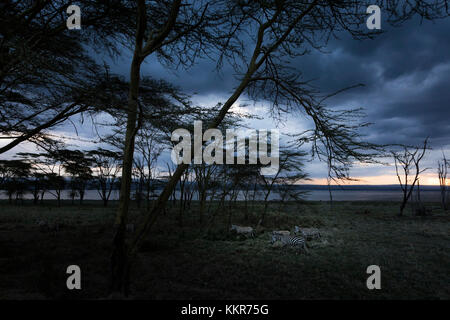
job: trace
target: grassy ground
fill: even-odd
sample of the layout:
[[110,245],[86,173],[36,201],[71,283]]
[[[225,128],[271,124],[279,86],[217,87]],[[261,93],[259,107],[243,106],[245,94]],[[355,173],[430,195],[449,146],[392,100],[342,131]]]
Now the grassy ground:
[[[200,227],[196,209],[185,214],[184,227],[180,227],[176,218],[178,210],[172,208],[158,221],[141,250],[133,271],[132,298],[143,299],[450,299],[450,214],[442,212],[435,204],[432,216],[414,217],[408,211],[403,219],[397,217],[398,204],[378,202],[336,202],[332,210],[326,203],[315,202],[304,205],[294,205],[283,208],[270,208],[264,228],[254,239],[237,239],[226,230],[227,212],[222,208],[211,228]],[[111,232],[115,208],[103,208],[99,202],[88,202],[81,206],[66,204],[59,208],[53,202],[44,206],[0,204],[0,299],[68,299],[77,298],[100,299],[107,297],[108,267],[112,236]],[[292,229],[294,225],[319,228],[323,236],[321,241],[309,243],[309,254],[301,254],[286,248],[274,248],[268,243],[271,230]],[[72,264],[80,265],[82,272],[82,290],[66,290],[66,267]],[[263,205],[253,207],[247,221],[238,207],[231,211],[233,224],[256,226]],[[374,264],[381,267],[381,290],[368,290],[366,286],[366,267]],[[60,228],[56,233],[42,231],[35,222],[39,220],[58,221]],[[134,209],[130,218],[135,220],[146,212]]]

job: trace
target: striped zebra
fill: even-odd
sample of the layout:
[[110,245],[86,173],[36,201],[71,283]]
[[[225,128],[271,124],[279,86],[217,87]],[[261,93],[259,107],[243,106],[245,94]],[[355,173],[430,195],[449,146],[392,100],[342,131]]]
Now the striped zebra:
[[254,237],[254,229],[251,227],[244,227],[235,225],[231,225],[231,229],[230,230],[235,232],[238,234],[242,234],[246,236]]
[[294,248],[298,248],[307,251],[306,242],[304,238],[297,236],[284,235],[276,234],[272,234],[271,237],[271,244],[275,243],[276,241],[280,241],[283,245],[284,246],[288,246]]
[[318,229],[316,228],[301,228],[297,226],[294,226],[294,234],[296,235],[300,234],[307,240],[313,240],[321,238],[321,235]]

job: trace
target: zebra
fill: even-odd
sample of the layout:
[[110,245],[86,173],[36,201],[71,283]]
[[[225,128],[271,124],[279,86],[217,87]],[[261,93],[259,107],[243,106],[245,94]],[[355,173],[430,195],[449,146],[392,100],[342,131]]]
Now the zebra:
[[250,237],[254,237],[254,229],[251,227],[244,227],[235,225],[231,225],[230,231],[234,231],[238,234],[249,235]]
[[282,230],[280,231],[273,231],[272,234],[281,235],[290,235],[290,231]]
[[272,234],[271,237],[271,244],[275,243],[276,241],[280,241],[283,245],[284,246],[288,246],[294,248],[298,248],[307,251],[306,242],[307,241],[303,238],[298,236],[282,235],[276,234]]
[[316,228],[301,228],[297,226],[294,226],[294,234],[300,234],[307,240],[312,240],[321,238],[321,235],[318,229]]

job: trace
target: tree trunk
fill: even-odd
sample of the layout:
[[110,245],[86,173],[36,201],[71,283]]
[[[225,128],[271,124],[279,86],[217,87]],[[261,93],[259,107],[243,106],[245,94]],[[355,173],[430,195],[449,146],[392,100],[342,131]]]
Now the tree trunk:
[[132,172],[134,148],[134,141],[137,128],[138,96],[140,68],[141,63],[138,52],[135,51],[131,67],[130,76],[130,85],[128,101],[127,123],[124,148],[121,187],[120,192],[119,205],[115,221],[115,233],[113,243],[113,250],[111,260],[111,292],[117,292],[126,295],[128,294],[129,266],[129,260],[126,243],[125,233],[130,201],[130,194],[132,179]]
[[408,200],[407,193],[407,189],[405,192],[404,190],[404,195],[402,203],[401,203],[399,215],[400,217],[403,216],[403,212],[405,207]]
[[260,220],[261,223],[259,224],[263,225],[265,221],[265,217],[267,212],[268,206],[268,198],[270,193],[270,189],[266,195],[265,194],[264,203],[264,208],[262,216]]
[[184,189],[185,183],[185,179],[182,184],[180,180],[180,197],[179,216],[179,225],[181,229],[183,226],[183,212],[186,206],[186,196]]
[[113,253],[111,259],[111,272],[110,293],[118,293],[123,295],[126,297],[129,293],[130,265],[130,261],[127,248],[125,234],[125,225],[118,225],[116,233],[114,239],[114,248]]
[[206,195],[206,190],[202,190],[200,194],[200,201],[199,218],[199,222],[201,226],[203,223],[203,218],[205,205]]
[[85,191],[84,190],[80,190],[80,205],[83,203]]
[[406,204],[406,202],[402,202],[401,207],[400,205],[400,209],[399,216],[403,216],[403,212]]
[[[128,114],[126,136],[124,152],[124,161],[122,171],[122,180],[119,207],[115,221],[116,231],[114,239],[114,247],[111,262],[112,271],[111,290],[125,292],[126,285],[122,285],[123,281],[128,281],[129,277],[129,268],[130,262],[136,254],[140,246],[144,240],[148,232],[155,222],[158,215],[163,212],[170,195],[176,191],[176,186],[182,175],[189,166],[183,163],[178,166],[161,193],[152,209],[146,217],[144,222],[137,231],[130,245],[129,251],[125,251],[126,247],[125,240],[125,227],[128,210],[131,180],[131,174],[134,146],[134,138],[136,126],[136,114],[138,106],[137,102],[139,83],[139,74],[141,61],[140,52],[145,26],[145,5],[144,1],[138,1],[138,10],[142,16],[138,21],[138,27],[136,39],[136,46],[133,58],[130,75],[130,89],[128,101]],[[220,125],[229,110],[245,89],[250,81],[251,76],[257,68],[252,60],[252,65],[247,72],[240,84],[222,107],[217,116],[212,122],[208,129],[216,128]]]
[[417,185],[417,199],[419,203],[421,202],[420,193],[420,183],[418,180]]

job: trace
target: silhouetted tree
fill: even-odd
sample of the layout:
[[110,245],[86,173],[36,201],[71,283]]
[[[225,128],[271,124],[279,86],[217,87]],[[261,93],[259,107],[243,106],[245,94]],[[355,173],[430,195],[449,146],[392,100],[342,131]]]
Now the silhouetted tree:
[[67,17],[66,8],[73,3],[68,0],[42,1],[15,1],[8,0],[0,2],[0,132],[1,138],[10,140],[0,148],[0,155],[26,140],[41,145],[47,144],[52,137],[46,134],[46,130],[62,123],[74,115],[83,112],[96,112],[100,110],[109,110],[121,104],[114,102],[115,94],[111,87],[110,76],[90,56],[89,46],[94,47],[97,51],[106,47],[111,53],[116,52],[124,35],[134,29],[135,22],[129,19],[127,14],[133,14],[136,10],[125,1],[94,1],[89,0],[83,1],[83,27],[75,32],[67,29],[66,22]]
[[135,175],[137,177],[139,189],[141,194],[141,198],[146,200],[147,208],[148,210],[150,207],[150,200],[156,186],[155,179],[157,175],[156,169],[157,161],[164,148],[158,131],[153,127],[144,125],[137,135],[136,146],[136,155],[134,158],[136,172]]
[[447,159],[445,155],[443,153],[443,158],[439,161],[438,162],[438,175],[440,187],[441,197],[441,204],[443,209],[446,210],[448,209],[448,200],[449,202],[448,195],[447,176],[447,172],[450,167],[450,163]]
[[[180,0],[168,1],[156,1],[148,2],[144,0],[137,0],[136,28],[134,36],[133,55],[130,72],[130,82],[127,109],[127,118],[126,131],[124,143],[122,179],[119,206],[115,222],[116,228],[114,242],[115,247],[112,258],[112,268],[113,274],[112,291],[127,292],[128,280],[128,250],[125,240],[125,228],[127,219],[132,175],[135,136],[139,127],[140,99],[140,71],[142,62],[153,53],[157,53],[159,58],[170,64],[181,65],[189,65],[201,53],[207,53],[205,46],[205,41],[209,34],[204,29],[214,23],[216,17],[220,17],[218,12],[208,10],[210,4],[202,1],[196,1],[183,5]],[[174,181],[179,181],[180,175]]]
[[[303,170],[304,160],[306,153],[301,151],[290,150],[284,148],[279,151],[279,164],[276,174],[267,176],[259,175],[262,182],[264,195],[264,210],[261,219],[261,225],[264,221],[268,206],[268,200],[271,193],[276,192],[280,192],[280,187],[286,193],[286,186],[290,186],[303,180],[306,179],[307,175]],[[299,196],[292,193],[291,196]]]
[[80,204],[82,204],[87,186],[89,182],[92,178],[92,172],[91,167],[92,163],[92,159],[86,157],[86,156],[82,151],[78,150],[64,150],[63,154],[59,155],[65,159],[62,165],[66,173],[71,176],[71,194],[72,200],[76,194],[80,199]]
[[112,191],[118,184],[118,178],[121,168],[121,153],[101,148],[97,148],[99,149],[88,151],[87,154],[93,161],[93,177],[99,195],[102,200],[105,207],[107,207]]
[[43,152],[37,153],[19,153],[17,154],[28,161],[36,172],[44,175],[45,177],[46,191],[55,197],[59,206],[61,205],[62,193],[64,190],[66,185],[66,181],[63,175],[64,171],[64,166],[70,161],[68,157],[72,156],[72,151],[65,149],[61,146],[58,146],[57,148]]
[[30,185],[32,190],[31,190],[33,197],[33,203],[37,205],[40,199],[42,204],[43,198],[46,191],[48,187],[48,182],[44,173],[38,171],[37,172],[35,168],[32,168],[31,178],[29,180]]
[[184,173],[180,178],[179,185],[180,193],[180,197],[179,216],[178,216],[180,227],[183,227],[183,215],[186,209],[190,209],[193,196],[195,191],[194,180],[194,173],[192,167],[191,167],[184,172]]
[[200,204],[199,211],[199,223],[201,224],[203,223],[203,219],[205,208],[206,203],[207,193],[210,188],[210,184],[213,182],[211,178],[215,170],[217,170],[217,166],[213,165],[207,165],[203,163],[203,164],[193,166],[194,176],[195,174],[196,189],[198,194],[199,206]]
[[22,198],[24,194],[27,189],[28,178],[30,174],[31,169],[31,165],[27,162],[21,159],[19,160],[0,160],[0,187],[5,190],[7,195],[8,195],[9,203],[12,203],[13,197],[16,194],[16,201]]
[[[418,147],[411,150],[405,145],[402,152],[397,152],[393,151],[392,154],[394,159],[397,177],[403,194],[402,203],[401,201],[399,216],[402,216],[405,207],[410,197],[415,186],[419,179],[419,175],[427,169],[427,168],[420,170],[420,162],[423,158],[426,152],[427,148],[428,139],[425,139],[423,146],[420,148]],[[403,169],[401,173],[399,169]]]

